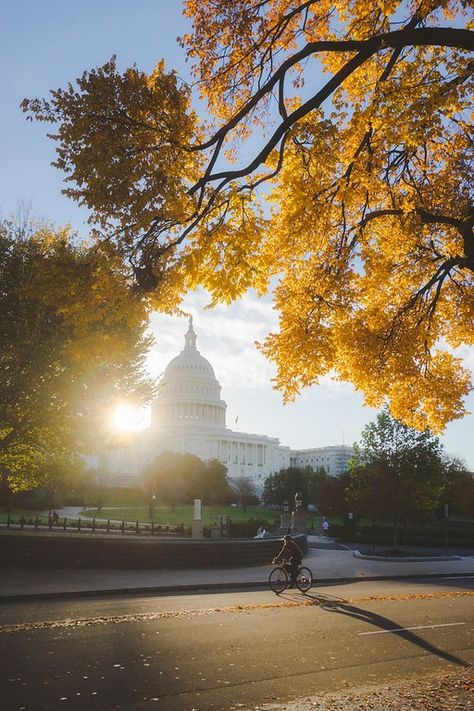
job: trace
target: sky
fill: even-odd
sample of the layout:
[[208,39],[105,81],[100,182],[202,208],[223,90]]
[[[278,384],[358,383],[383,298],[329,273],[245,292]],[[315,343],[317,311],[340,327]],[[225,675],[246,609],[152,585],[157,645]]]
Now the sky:
[[[63,175],[49,164],[54,158],[54,144],[47,136],[48,126],[27,122],[19,107],[23,98],[47,97],[49,90],[63,87],[86,70],[103,64],[116,54],[119,70],[136,63],[139,69],[150,71],[161,57],[185,79],[190,71],[176,38],[190,29],[181,15],[181,0],[139,0],[133,4],[128,0],[81,0],[80,4],[56,0],[16,0],[0,6],[2,38],[0,45],[0,215],[7,217],[29,209],[35,217],[58,225],[69,224],[82,236],[87,236],[87,212],[62,195]],[[375,418],[377,412],[364,406],[362,396],[350,385],[325,378],[319,385],[303,391],[294,403],[283,405],[281,395],[272,388],[273,366],[260,355],[254,344],[277,327],[277,313],[273,310],[270,297],[259,299],[252,293],[230,307],[220,306],[212,310],[205,310],[208,300],[204,291],[187,295],[182,309],[193,315],[199,351],[211,362],[222,388],[222,397],[227,403],[227,425],[233,429],[278,437],[283,444],[296,448],[352,443],[359,440],[363,427]],[[152,374],[158,376],[184,345],[185,319],[154,314],[151,322],[156,341],[148,358]],[[451,423],[442,438],[447,453],[463,459],[474,472],[474,415],[469,415],[462,420]],[[474,372],[474,349],[460,350],[467,364]],[[467,401],[468,410],[474,411],[474,394]]]

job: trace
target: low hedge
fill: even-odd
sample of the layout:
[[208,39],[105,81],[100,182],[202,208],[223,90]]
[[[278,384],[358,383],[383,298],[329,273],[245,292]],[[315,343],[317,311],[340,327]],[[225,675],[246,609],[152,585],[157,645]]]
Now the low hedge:
[[[449,522],[438,524],[428,524],[424,526],[407,526],[398,530],[398,542],[402,545],[445,545],[449,541],[449,545],[474,546],[474,522]],[[366,543],[389,543],[393,541],[394,530],[392,524],[357,525],[353,522],[349,521],[342,524],[332,524],[330,530],[330,536],[347,541]]]

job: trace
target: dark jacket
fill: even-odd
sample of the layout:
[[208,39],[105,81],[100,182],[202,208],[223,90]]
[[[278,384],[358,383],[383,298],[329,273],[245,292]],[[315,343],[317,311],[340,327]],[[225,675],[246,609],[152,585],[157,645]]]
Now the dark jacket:
[[303,553],[297,544],[292,540],[284,541],[283,547],[275,559],[277,561],[285,559],[291,562],[301,563],[303,557]]

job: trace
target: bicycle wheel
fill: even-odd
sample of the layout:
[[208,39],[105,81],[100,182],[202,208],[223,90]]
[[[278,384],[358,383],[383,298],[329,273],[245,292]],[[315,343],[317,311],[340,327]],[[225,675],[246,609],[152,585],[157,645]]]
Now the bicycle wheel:
[[313,578],[312,573],[310,569],[306,567],[300,567],[297,572],[296,583],[297,588],[302,592],[307,592],[311,587],[313,582]]
[[274,593],[279,594],[283,592],[286,588],[289,582],[288,575],[284,568],[280,567],[276,567],[270,572],[269,579],[269,584],[271,589]]

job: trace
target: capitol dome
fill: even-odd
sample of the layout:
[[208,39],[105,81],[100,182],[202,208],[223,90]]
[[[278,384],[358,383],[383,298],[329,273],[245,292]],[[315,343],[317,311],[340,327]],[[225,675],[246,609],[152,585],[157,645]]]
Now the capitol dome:
[[226,404],[220,397],[221,387],[216,378],[212,364],[198,352],[196,345],[197,338],[193,328],[192,316],[190,317],[188,330],[185,336],[185,345],[181,353],[170,361],[160,382],[158,397],[152,406],[152,428],[161,428],[190,426],[197,427],[212,427],[225,428]]

